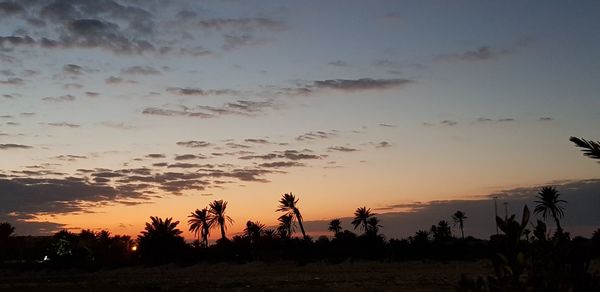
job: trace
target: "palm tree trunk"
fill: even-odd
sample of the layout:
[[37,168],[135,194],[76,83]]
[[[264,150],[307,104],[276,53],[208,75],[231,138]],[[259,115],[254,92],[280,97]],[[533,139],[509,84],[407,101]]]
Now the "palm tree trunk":
[[298,210],[294,210],[296,211],[294,212],[298,221],[298,223],[300,227],[301,231],[303,235],[304,240],[305,239],[307,238],[306,235],[303,225],[301,216],[299,211]]
[[224,226],[224,224],[220,224],[221,233],[222,239],[227,239],[226,236]]
[[460,226],[462,238],[464,241],[465,236],[464,238],[464,227],[462,223],[461,222]]
[[552,214],[555,221],[556,222],[557,230],[558,233],[562,233],[562,229],[560,225],[560,222],[557,216],[556,217],[556,212],[552,211]]

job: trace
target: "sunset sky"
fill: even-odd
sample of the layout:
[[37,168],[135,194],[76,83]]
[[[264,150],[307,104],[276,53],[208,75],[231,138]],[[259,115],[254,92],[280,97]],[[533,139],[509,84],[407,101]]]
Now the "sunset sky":
[[[300,198],[299,206],[306,221],[315,221],[313,232],[323,231],[317,221],[350,216],[357,207],[367,206],[384,215],[383,232],[393,237],[409,234],[444,219],[470,200],[490,201],[489,195],[527,189],[533,197],[536,187],[554,183],[565,196],[574,195],[584,183],[588,194],[600,193],[600,165],[582,155],[569,140],[570,135],[600,141],[600,2],[596,1],[458,1],[204,1],[126,0],[104,1],[78,0],[60,1],[25,0],[0,2],[0,220],[15,224],[17,234],[46,234],[62,229],[107,229],[116,234],[137,235],[151,216],[174,217],[187,232],[187,214],[219,198],[229,202],[227,211],[235,221],[228,234],[240,233],[248,219],[275,225],[278,198],[288,191]],[[425,212],[441,203],[448,214],[437,212],[435,222],[403,226],[404,211]],[[600,226],[600,216],[593,209],[577,212],[567,210],[576,226]],[[494,222],[480,208],[472,207],[470,221]],[[511,213],[521,209],[523,205],[511,204]],[[570,202],[573,208],[587,204]],[[472,233],[487,235],[482,229]]]

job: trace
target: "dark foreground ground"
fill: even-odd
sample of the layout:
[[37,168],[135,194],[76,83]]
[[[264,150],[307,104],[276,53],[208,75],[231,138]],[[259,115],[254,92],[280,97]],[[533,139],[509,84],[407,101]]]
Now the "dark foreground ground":
[[485,261],[478,262],[406,262],[398,263],[360,262],[335,264],[315,263],[302,266],[292,263],[276,263],[268,264],[260,263],[238,264],[223,263],[217,264],[201,264],[185,267],[170,265],[155,267],[134,267],[90,273],[72,272],[28,272],[2,271],[0,275],[0,290],[13,291],[187,291],[209,291],[213,290],[238,291],[377,291],[443,291],[452,290],[461,273],[474,274],[491,271],[491,266]]
[[301,266],[294,263],[279,262],[270,264],[260,263],[238,264],[223,263],[217,264],[201,264],[185,267],[170,265],[155,267],[132,267],[91,273],[73,272],[59,272],[37,271],[19,272],[0,269],[0,291],[7,291],[149,291],[314,291],[453,291],[455,283],[463,273],[470,275],[490,274],[492,268],[488,261],[468,262],[418,262],[383,263],[379,262],[360,262],[335,264],[315,263]]

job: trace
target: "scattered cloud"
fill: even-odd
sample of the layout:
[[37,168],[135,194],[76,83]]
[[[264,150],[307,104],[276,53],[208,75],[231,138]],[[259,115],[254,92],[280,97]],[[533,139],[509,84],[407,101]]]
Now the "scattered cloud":
[[507,49],[494,50],[488,46],[482,46],[474,50],[471,50],[459,53],[453,53],[442,55],[435,56],[433,60],[442,61],[454,61],[475,62],[493,60],[505,55],[511,54],[511,51]]
[[17,144],[0,144],[0,150],[17,149],[30,149],[34,147],[32,147],[27,145]]
[[42,98],[43,101],[60,103],[65,102],[71,102],[76,100],[75,96],[68,94],[66,95],[65,95],[54,97],[46,97]]
[[68,123],[64,122],[55,122],[53,123],[47,123],[47,125],[55,127],[61,127],[74,128],[78,128],[81,126],[77,124]]
[[211,143],[204,141],[196,141],[193,140],[189,141],[181,141],[176,143],[176,145],[181,146],[192,148],[198,148],[207,147],[212,145]]
[[328,149],[329,151],[346,152],[353,152],[358,151],[358,149],[342,146],[335,146],[333,147],[329,147]]
[[328,65],[336,67],[347,67],[350,65],[347,62],[339,60],[335,61],[333,61],[328,63]]
[[340,79],[330,80],[314,81],[311,86],[317,88],[326,89],[330,89],[346,91],[353,92],[351,91],[380,90],[402,87],[415,82],[413,80],[405,79],[380,79],[362,78],[360,79]]
[[301,167],[306,165],[303,163],[298,162],[294,161],[279,161],[277,162],[265,163],[259,164],[259,167],[272,168],[282,168],[297,167]]
[[128,67],[121,70],[121,73],[125,74],[138,75],[157,75],[161,74],[161,71],[150,66],[130,66],[132,67]]
[[327,139],[337,136],[336,132],[330,131],[331,132],[323,131],[313,131],[297,136],[296,139],[298,141],[312,141],[316,140]]

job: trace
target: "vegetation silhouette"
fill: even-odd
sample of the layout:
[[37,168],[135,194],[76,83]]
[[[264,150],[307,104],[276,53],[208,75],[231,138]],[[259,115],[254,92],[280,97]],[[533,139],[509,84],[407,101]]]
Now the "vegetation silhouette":
[[583,139],[575,137],[570,137],[570,141],[574,143],[577,147],[581,148],[584,153],[584,155],[593,159],[600,159],[600,142],[590,141]]
[[370,208],[362,207],[358,207],[354,213],[354,218],[352,222],[350,223],[354,226],[354,230],[355,230],[360,227],[360,228],[366,235],[369,231],[369,220],[372,216],[376,215],[376,213],[372,213]]
[[455,224],[458,224],[461,231],[461,236],[463,240],[465,239],[464,232],[464,221],[469,217],[467,217],[465,212],[458,210],[452,215],[452,219],[454,220]]
[[537,203],[537,204],[534,210],[535,214],[541,213],[545,221],[551,215],[556,224],[558,233],[562,233],[562,229],[560,224],[560,220],[564,215],[564,208],[559,204],[564,203],[568,203],[564,200],[560,199],[559,200],[560,194],[554,187],[543,187],[538,193],[537,200],[533,202]]
[[302,215],[297,207],[298,200],[291,192],[288,194],[283,194],[281,199],[279,201],[279,207],[276,211],[286,212],[290,214],[294,214],[299,226],[303,236],[306,240],[307,236],[303,224]]
[[143,261],[152,264],[159,264],[168,262],[180,255],[185,248],[186,245],[184,239],[179,235],[183,232],[177,228],[179,221],[174,221],[170,218],[163,219],[158,217],[150,216],[151,222],[145,224],[145,229],[138,237],[138,251]]
[[334,233],[334,237],[338,236],[338,235],[342,230],[341,224],[341,220],[338,218],[331,220],[328,226],[328,231],[330,231]]
[[209,222],[209,215],[208,210],[209,209],[205,208],[201,210],[197,209],[189,215],[190,219],[188,221],[189,227],[189,231],[193,232],[199,242],[201,247],[208,247],[208,237],[210,234],[211,225]]
[[209,204],[208,214],[208,224],[212,227],[210,228],[215,228],[219,227],[221,234],[221,240],[226,241],[228,240],[225,233],[228,224],[233,224],[233,219],[229,216],[225,214],[227,205],[227,202],[222,200],[215,200]]

